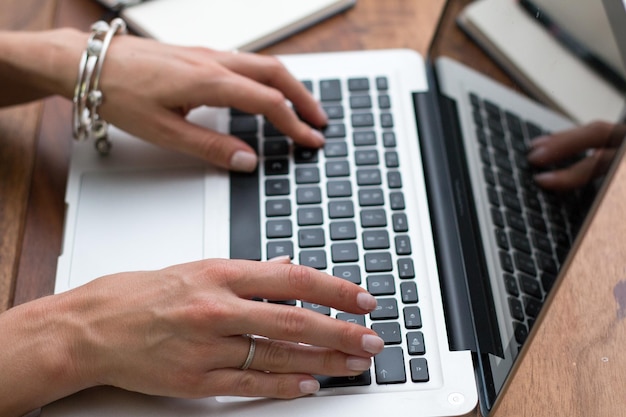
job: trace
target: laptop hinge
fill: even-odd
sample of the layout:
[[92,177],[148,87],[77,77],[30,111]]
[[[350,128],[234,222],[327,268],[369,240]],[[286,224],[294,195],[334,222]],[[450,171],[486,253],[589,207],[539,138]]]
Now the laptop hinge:
[[426,176],[426,185],[431,216],[444,309],[447,325],[450,350],[470,350],[476,352],[476,341],[473,328],[471,307],[464,277],[466,273],[463,261],[456,223],[448,220],[456,217],[452,192],[450,188],[451,179],[445,164],[439,162],[445,154],[440,118],[436,110],[437,106],[435,94],[429,92],[412,94],[414,102],[422,155]]
[[[471,192],[469,186],[458,116],[455,101],[441,95],[433,88],[429,93],[414,93],[414,102],[426,174],[426,178],[443,297],[451,350],[471,350],[482,354],[489,353],[503,357],[503,349],[488,275]],[[435,86],[434,74],[430,73],[430,87]]]

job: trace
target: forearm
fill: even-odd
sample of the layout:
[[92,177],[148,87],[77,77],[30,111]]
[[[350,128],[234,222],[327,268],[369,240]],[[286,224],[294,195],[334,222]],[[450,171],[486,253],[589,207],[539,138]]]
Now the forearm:
[[70,29],[51,30],[53,31],[31,32],[0,32],[0,89],[2,93],[0,97],[0,106],[4,106],[23,103],[58,94],[68,98],[72,97],[75,84],[80,56],[86,45],[87,35],[78,31]]
[[14,308],[0,315],[0,416],[20,416],[32,410],[84,388],[79,381],[77,369],[78,364],[73,351],[74,343],[70,341],[62,319],[69,314],[56,296],[43,298]]

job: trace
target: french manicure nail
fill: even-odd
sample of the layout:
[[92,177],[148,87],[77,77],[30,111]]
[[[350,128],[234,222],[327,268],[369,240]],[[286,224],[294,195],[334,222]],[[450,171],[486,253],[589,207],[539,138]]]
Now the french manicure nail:
[[366,292],[362,292],[357,295],[357,305],[364,310],[368,311],[372,311],[376,308],[377,304],[377,302],[375,298],[370,294]]
[[346,363],[348,369],[354,371],[361,372],[370,369],[371,365],[371,359],[367,358],[357,357],[348,357]]
[[372,335],[367,334],[362,337],[362,348],[366,351],[373,354],[378,354],[383,350],[384,346],[384,341],[380,337]]
[[311,129],[311,130],[313,134],[316,138],[318,142],[319,146],[322,146],[325,142],[325,138],[321,131],[315,129]]
[[320,383],[316,380],[304,380],[299,383],[299,388],[301,393],[308,394],[312,394],[318,392],[320,388]]
[[252,153],[245,151],[236,151],[231,158],[230,162],[230,166],[233,170],[245,172],[252,172],[256,168],[258,160],[256,155]]

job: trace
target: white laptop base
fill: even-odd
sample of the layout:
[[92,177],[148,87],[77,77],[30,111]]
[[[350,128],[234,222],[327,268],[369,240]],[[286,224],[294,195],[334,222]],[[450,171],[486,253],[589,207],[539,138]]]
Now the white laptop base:
[[[419,146],[411,92],[427,91],[425,65],[420,56],[410,51],[391,50],[327,54],[312,54],[282,57],[288,68],[300,79],[316,82],[327,78],[376,77],[384,73],[390,80],[389,94],[394,107],[395,126],[409,223],[415,226],[409,232],[413,245],[417,282],[424,319],[423,330],[431,342],[426,353],[429,365],[429,381],[416,388],[407,384],[400,384],[324,389],[317,395],[290,401],[259,399],[237,399],[230,397],[183,400],[148,396],[106,387],[93,388],[45,407],[43,417],[74,416],[256,416],[312,416],[341,414],[346,417],[368,415],[409,413],[414,416],[448,416],[469,413],[477,404],[477,392],[471,352],[453,352],[449,350]],[[64,246],[57,273],[56,292],[63,292],[104,274],[127,270],[156,269],[172,264],[196,260],[201,258],[228,257],[229,175],[197,160],[165,151],[114,130],[110,134],[114,147],[109,158],[100,158],[90,145],[78,144],[74,147],[67,193],[68,206]],[[191,115],[193,121],[223,131],[227,131],[227,110],[202,109]]]

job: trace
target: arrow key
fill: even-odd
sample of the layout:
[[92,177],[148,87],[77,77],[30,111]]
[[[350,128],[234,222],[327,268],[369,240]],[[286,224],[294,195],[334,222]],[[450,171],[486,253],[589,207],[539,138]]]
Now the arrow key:
[[406,383],[406,378],[403,353],[402,348],[398,347],[389,347],[391,348],[386,348],[380,353],[374,357],[376,380],[378,384]]

